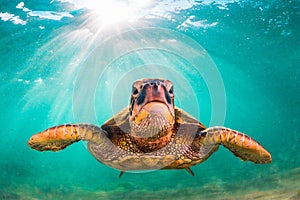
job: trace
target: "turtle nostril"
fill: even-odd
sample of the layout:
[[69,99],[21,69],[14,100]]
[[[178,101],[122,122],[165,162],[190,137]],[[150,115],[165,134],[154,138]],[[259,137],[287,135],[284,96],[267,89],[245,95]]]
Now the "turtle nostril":
[[161,84],[162,83],[158,80],[154,80],[149,83],[149,84],[151,87],[156,86],[160,86]]

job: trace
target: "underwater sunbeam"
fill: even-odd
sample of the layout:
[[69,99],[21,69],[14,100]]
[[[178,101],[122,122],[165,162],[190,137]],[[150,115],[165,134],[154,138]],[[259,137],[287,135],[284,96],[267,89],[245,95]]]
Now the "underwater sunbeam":
[[97,1],[94,0],[84,1],[79,0],[74,3],[78,6],[83,7],[93,10],[96,14],[97,15],[97,19],[101,24],[102,26],[113,25],[116,23],[130,21],[134,21],[138,19],[141,15],[140,14],[141,10],[148,6],[151,1],[152,0],[138,1],[140,0],[120,1],[113,0],[111,1],[107,1],[103,0]]

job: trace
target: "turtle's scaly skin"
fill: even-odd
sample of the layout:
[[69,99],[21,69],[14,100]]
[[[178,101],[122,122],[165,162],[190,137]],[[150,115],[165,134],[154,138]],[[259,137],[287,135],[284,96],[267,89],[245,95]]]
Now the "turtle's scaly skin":
[[86,124],[63,125],[50,128],[31,137],[27,144],[32,148],[41,151],[49,150],[54,151],[58,151],[75,142],[82,140],[88,140],[88,148],[95,158],[104,164],[123,171],[138,170],[165,169],[186,169],[191,173],[189,167],[193,166],[204,161],[222,145],[227,148],[243,161],[251,161],[255,163],[269,163],[272,161],[270,153],[263,148],[259,143],[242,133],[223,127],[215,127],[207,128],[184,111],[174,107],[173,87],[171,82],[160,79],[144,79],[133,84],[133,90],[130,107],[124,109],[100,127]]

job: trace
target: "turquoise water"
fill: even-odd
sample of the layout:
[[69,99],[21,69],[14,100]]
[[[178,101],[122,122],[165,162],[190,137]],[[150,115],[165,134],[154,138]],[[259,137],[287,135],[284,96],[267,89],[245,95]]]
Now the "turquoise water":
[[[0,1],[0,81],[1,107],[0,122],[1,126],[0,199],[177,199],[299,199],[300,185],[300,138],[299,134],[300,128],[300,80],[300,1],[144,1],[63,1]],[[223,125],[246,133],[257,140],[272,153],[273,163],[266,165],[258,165],[246,162],[242,162],[222,147],[206,161],[192,168],[196,176],[191,176],[184,170],[165,170],[142,173],[127,173],[119,180],[119,172],[98,162],[88,153],[85,143],[79,142],[60,152],[36,152],[26,145],[31,135],[54,125],[81,122],[101,124],[128,104],[132,81],[143,77],[161,77],[171,79],[175,85],[176,104],[196,117],[207,126]]]

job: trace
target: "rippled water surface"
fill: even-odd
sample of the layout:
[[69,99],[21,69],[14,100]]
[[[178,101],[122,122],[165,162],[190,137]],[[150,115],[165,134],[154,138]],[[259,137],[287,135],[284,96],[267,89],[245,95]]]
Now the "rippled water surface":
[[[153,0],[141,1],[79,1],[74,0],[28,1],[15,1],[1,0],[0,5],[0,109],[1,138],[0,167],[0,199],[201,199],[300,199],[300,87],[300,1],[208,1],[171,0],[157,1]],[[258,141],[271,152],[273,160],[272,164],[260,165],[241,161],[222,147],[205,162],[193,167],[194,178],[184,170],[163,170],[144,173],[127,173],[119,180],[119,172],[100,163],[87,151],[85,143],[79,142],[59,152],[37,152],[27,147],[27,141],[31,135],[58,124],[84,122],[100,125],[129,103],[132,81],[146,77],[161,77],[173,80],[175,87],[175,104],[189,112],[207,126],[223,125],[246,133]]]

